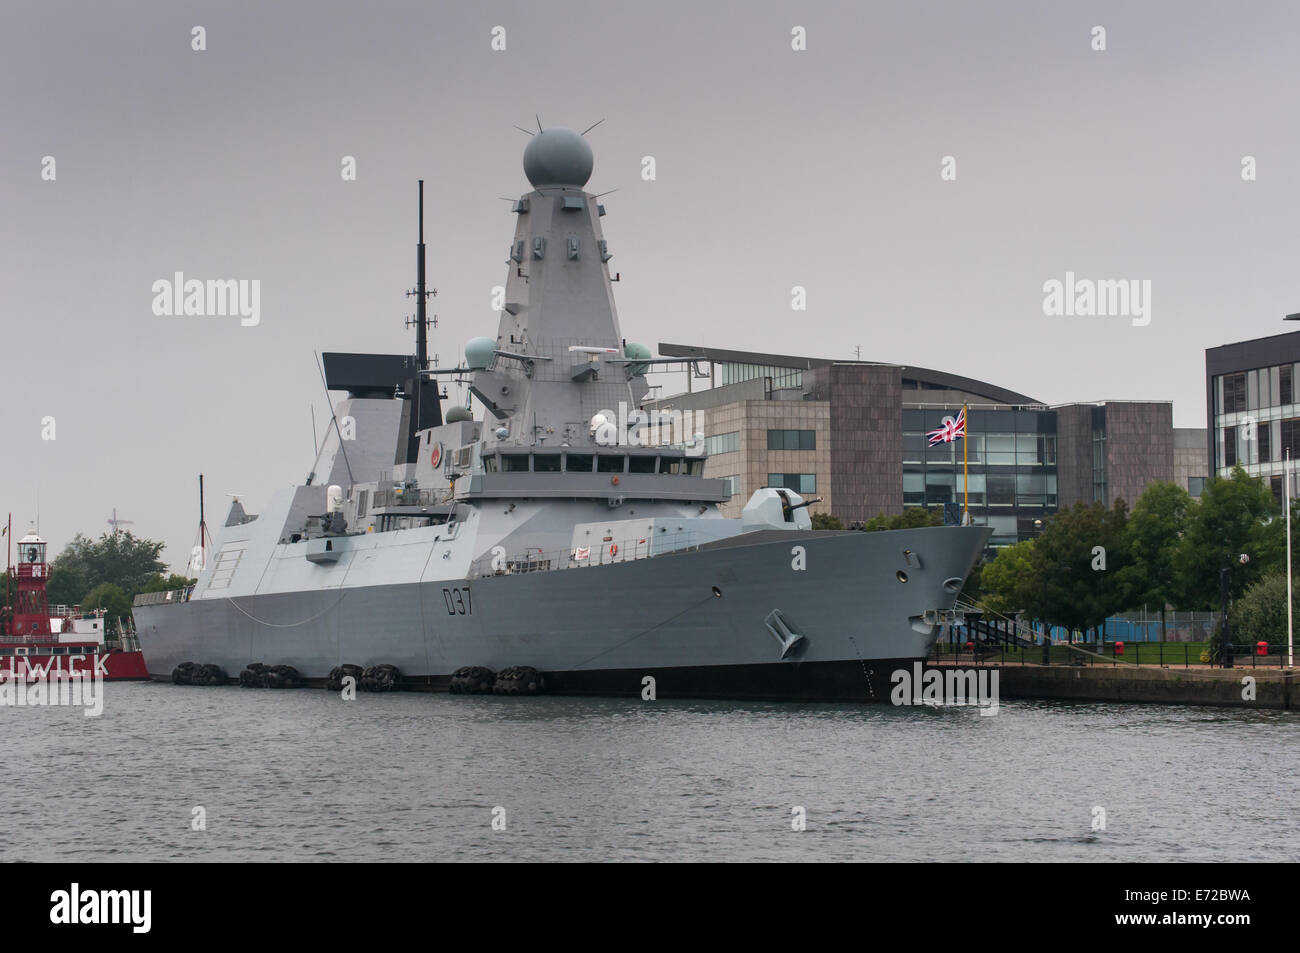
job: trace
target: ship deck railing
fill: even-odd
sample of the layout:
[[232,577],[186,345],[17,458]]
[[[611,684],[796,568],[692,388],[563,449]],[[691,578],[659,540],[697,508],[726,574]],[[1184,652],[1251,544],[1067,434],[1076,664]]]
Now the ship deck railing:
[[[471,563],[468,579],[493,576],[587,568],[668,557],[700,550],[701,543],[693,533],[682,534],[662,534],[657,537],[646,535],[623,540],[604,540],[589,547],[569,547],[553,550],[532,548],[512,553],[488,552]],[[587,554],[579,559],[584,549]]]
[[178,604],[188,601],[195,587],[192,585],[183,589],[137,594],[132,607],[168,604]]

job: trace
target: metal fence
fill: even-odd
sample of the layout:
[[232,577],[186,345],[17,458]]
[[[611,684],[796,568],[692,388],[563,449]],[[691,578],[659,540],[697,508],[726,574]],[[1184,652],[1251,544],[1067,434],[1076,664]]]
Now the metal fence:
[[1144,665],[1189,668],[1194,665],[1208,665],[1218,668],[1287,668],[1289,655],[1286,643],[1231,644],[1231,651],[1210,659],[1206,645],[1198,642],[1154,642],[1086,644],[1054,643],[1046,647],[1039,645],[1028,647],[1010,646],[977,641],[951,643],[939,641],[932,648],[928,659],[936,663],[1004,666],[1069,665],[1082,667],[1103,666],[1115,667]]
[[[1202,642],[1211,638],[1218,616],[1216,612],[1170,612],[1166,613],[1163,631],[1159,613],[1128,613],[1107,617],[1104,627],[1072,632],[1064,626],[1051,626],[1050,637],[1054,642],[1096,642],[1103,634],[1105,642]],[[1012,617],[984,611],[974,604],[959,604],[958,608],[982,615],[982,623],[975,628],[999,627],[1022,638],[1041,641],[1044,630],[1043,623],[1021,612]],[[967,627],[957,626],[955,632],[945,632],[943,637],[949,642],[964,641],[974,635]]]

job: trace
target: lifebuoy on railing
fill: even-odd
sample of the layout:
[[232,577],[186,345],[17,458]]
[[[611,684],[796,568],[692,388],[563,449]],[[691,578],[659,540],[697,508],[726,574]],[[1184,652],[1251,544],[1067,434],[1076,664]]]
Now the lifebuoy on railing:
[[609,552],[610,552],[611,557],[616,556],[618,552],[618,544],[611,544]]

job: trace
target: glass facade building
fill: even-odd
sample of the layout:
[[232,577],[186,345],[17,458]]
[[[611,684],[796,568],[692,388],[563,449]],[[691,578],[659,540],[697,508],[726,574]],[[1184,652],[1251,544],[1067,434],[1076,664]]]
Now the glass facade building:
[[1289,362],[1213,375],[1210,382],[1212,431],[1214,444],[1214,475],[1228,476],[1235,466],[1241,466],[1247,473],[1264,478],[1271,484],[1277,498],[1282,496],[1282,478],[1288,451],[1293,459],[1300,444],[1300,409],[1295,384],[1300,375],[1300,362]]
[[1056,414],[1048,409],[1003,408],[987,409],[971,408],[968,414],[968,447],[963,447],[963,440],[929,445],[926,433],[941,426],[945,417],[955,417],[961,408],[907,408],[903,409],[903,503],[905,507],[955,505],[960,508],[964,499],[963,449],[967,456],[969,507],[973,523],[994,528],[990,546],[1004,546],[1036,534],[1033,522],[1058,507]]

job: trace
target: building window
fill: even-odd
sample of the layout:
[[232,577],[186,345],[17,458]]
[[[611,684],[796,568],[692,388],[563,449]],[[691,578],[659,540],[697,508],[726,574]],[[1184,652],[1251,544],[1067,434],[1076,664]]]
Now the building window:
[[1189,495],[1195,498],[1199,498],[1203,493],[1207,477],[1190,477],[1188,481],[1188,487]]
[[1223,384],[1223,413],[1231,413],[1242,412],[1247,409],[1247,397],[1246,374],[1242,373],[1227,375],[1222,378]]
[[1107,486],[1106,455],[1106,429],[1094,427],[1092,436],[1093,452],[1093,501],[1109,505]]
[[768,430],[768,450],[816,450],[816,430]]
[[738,451],[739,447],[739,431],[707,437],[705,438],[706,453],[711,456]]
[[1268,422],[1263,422],[1256,425],[1256,432],[1258,456],[1257,462],[1262,463],[1270,462],[1271,458],[1270,453],[1270,445],[1271,429]]
[[904,471],[903,476],[903,494],[904,504],[925,504],[925,472],[914,472]]
[[[1238,461],[1237,456],[1237,426],[1229,426],[1224,428],[1224,467],[1232,467],[1236,465]],[[1283,421],[1284,429],[1287,422]]]
[[726,490],[730,497],[734,497],[739,491],[739,476],[725,476],[718,478],[726,485]]
[[1276,450],[1277,459],[1283,459],[1289,450],[1292,460],[1297,457],[1297,438],[1300,438],[1300,418],[1287,418],[1280,421],[1281,444]]
[[802,495],[816,493],[816,474],[778,473],[768,473],[768,487],[790,489]]
[[1284,405],[1293,403],[1293,365],[1283,365],[1278,368],[1279,376],[1279,391],[1280,403]]
[[991,473],[986,476],[987,484],[988,505],[999,506],[1013,505],[1015,501],[1015,495],[1016,477],[1011,474],[997,474]]
[[773,388],[802,387],[802,369],[749,364],[716,363],[719,385],[727,385],[764,377],[771,378]]

